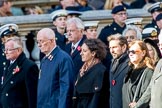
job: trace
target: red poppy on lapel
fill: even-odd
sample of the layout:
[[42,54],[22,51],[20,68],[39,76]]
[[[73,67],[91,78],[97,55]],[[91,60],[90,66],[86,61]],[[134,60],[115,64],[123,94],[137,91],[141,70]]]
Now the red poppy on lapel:
[[78,51],[81,51],[81,47],[79,45],[77,48]]
[[115,80],[112,80],[112,84],[113,86],[117,83],[116,82]]
[[17,65],[15,69],[13,69],[13,74],[15,74],[19,72],[20,70],[20,69]]

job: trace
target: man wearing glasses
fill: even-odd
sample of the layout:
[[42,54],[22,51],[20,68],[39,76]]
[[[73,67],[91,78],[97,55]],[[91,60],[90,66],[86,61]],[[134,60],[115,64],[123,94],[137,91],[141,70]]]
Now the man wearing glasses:
[[1,85],[2,83],[1,90],[1,103],[3,108],[36,108],[36,100],[37,88],[38,76],[39,70],[36,64],[28,59],[23,52],[23,46],[20,38],[15,36],[13,37],[11,37],[5,40],[4,44],[5,46],[4,50],[6,57],[7,61],[8,59],[9,61],[6,66],[6,68],[3,73],[3,75],[1,78]]
[[99,35],[99,39],[101,39],[106,45],[107,43],[107,37],[114,34],[118,33],[122,34],[123,30],[126,28],[125,21],[127,19],[127,15],[126,8],[124,6],[120,5],[117,6],[113,8],[111,13],[112,13],[113,20],[112,24],[108,25],[102,29],[100,34]]
[[79,71],[81,68],[83,64],[83,62],[82,62],[80,53],[81,51],[81,47],[83,43],[86,38],[86,36],[84,34],[84,24],[82,20],[78,18],[71,18],[67,20],[67,34],[69,43],[67,44],[65,49],[68,54],[72,56],[71,57],[74,63],[74,68],[75,72],[74,74],[75,80],[77,76]]
[[53,30],[49,28],[44,28],[40,30],[37,35],[37,39],[38,47],[40,48],[41,52],[45,54],[45,57],[42,59],[40,67],[39,80],[38,85],[37,104],[37,108],[71,108],[72,102],[71,104],[72,99],[73,87],[74,82],[73,78],[74,74],[73,69],[73,63],[71,57],[59,47],[57,46],[55,38],[55,32],[53,32]]
[[11,37],[17,33],[18,27],[16,24],[7,24],[0,27],[0,62],[1,60],[0,65],[0,79],[1,77],[0,81],[2,84],[2,79],[1,81],[3,74],[3,73],[6,68],[5,69],[7,62],[4,51],[4,44],[3,44],[5,40],[6,39],[10,37]]

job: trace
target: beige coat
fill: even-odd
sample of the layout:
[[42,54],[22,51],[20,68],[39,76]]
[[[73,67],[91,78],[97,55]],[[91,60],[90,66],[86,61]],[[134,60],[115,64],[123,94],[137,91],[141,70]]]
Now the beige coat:
[[149,102],[150,100],[150,108],[162,108],[162,59],[160,59],[154,71],[154,73],[150,83],[147,89],[143,95],[139,100],[137,103],[136,107],[134,108],[142,108],[142,104],[143,106],[144,104]]

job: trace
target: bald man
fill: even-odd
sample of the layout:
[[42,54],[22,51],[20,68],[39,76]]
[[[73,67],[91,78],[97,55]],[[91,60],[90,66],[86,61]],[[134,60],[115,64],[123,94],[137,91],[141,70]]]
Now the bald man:
[[52,29],[46,28],[44,28],[40,30],[37,35],[37,39],[38,47],[40,48],[41,52],[45,54],[45,57],[42,59],[40,69],[41,70],[39,76],[38,89],[37,100],[38,98],[37,104],[37,108],[71,108],[71,103],[73,88],[73,81],[74,77],[73,72],[73,63],[71,58],[68,54],[58,47],[57,47],[55,39],[55,34]]

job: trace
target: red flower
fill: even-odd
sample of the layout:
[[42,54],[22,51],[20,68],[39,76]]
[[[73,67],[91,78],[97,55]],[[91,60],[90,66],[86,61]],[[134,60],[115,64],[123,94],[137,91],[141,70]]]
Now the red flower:
[[77,48],[78,51],[81,51],[81,47],[79,45]]
[[112,84],[113,86],[117,83],[116,82],[115,80],[112,80]]
[[13,74],[15,74],[19,72],[20,70],[20,69],[17,65],[15,69],[13,69]]

